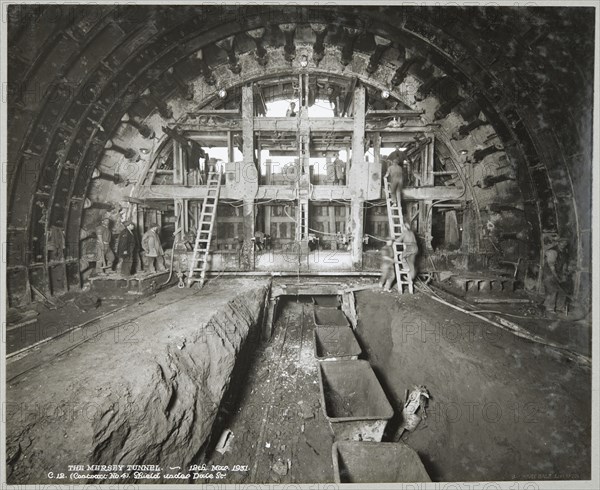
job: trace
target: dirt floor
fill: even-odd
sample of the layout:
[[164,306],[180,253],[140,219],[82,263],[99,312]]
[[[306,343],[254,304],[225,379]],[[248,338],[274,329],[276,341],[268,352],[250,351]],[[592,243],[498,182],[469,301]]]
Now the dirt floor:
[[[15,326],[9,323],[6,334],[6,351],[9,355],[36,344],[65,333],[77,326],[91,322],[98,318],[102,318],[114,311],[119,311],[140,301],[142,298],[134,296],[110,299],[102,299],[93,294],[81,293],[77,295],[65,295],[58,307],[51,309],[46,305],[39,303],[33,305],[28,308],[15,311]],[[29,313],[31,321],[20,321],[21,312]]]
[[[172,468],[186,468],[206,445],[240,351],[250,330],[257,329],[269,281],[265,279],[235,279],[210,282],[201,290],[171,288],[102,320],[88,325],[90,331],[78,329],[36,347],[23,356],[14,356],[7,365],[6,419],[7,423],[7,480],[13,484],[66,483],[64,481],[122,483],[138,480],[143,483],[157,483],[173,477]],[[80,465],[83,469],[87,464],[110,465],[155,465],[161,468],[157,476],[136,476],[135,472],[112,473],[98,468],[85,473],[68,465]]]
[[216,451],[212,455],[210,463],[232,467],[236,465],[247,466],[247,471],[231,472],[222,483],[304,483],[333,482],[333,474],[331,452],[333,437],[321,408],[316,360],[313,351],[313,306],[308,296],[284,301],[279,306],[273,337],[270,342],[252,343],[246,354],[245,364],[238,374],[241,390],[232,395],[225,405],[216,435],[220,436],[222,430],[229,429],[232,433],[229,450],[222,454]]
[[[511,480],[590,479],[591,458],[591,374],[589,370],[566,360],[553,351],[444,306],[421,294],[400,296],[374,291],[363,291],[356,294],[359,322],[356,333],[397,414],[401,411],[407,391],[415,385],[425,385],[431,394],[428,416],[412,433],[404,432],[401,439],[419,453],[433,481]],[[397,439],[401,434],[397,418],[388,425],[387,440]]]
[[[167,282],[168,273],[139,273],[126,279],[113,272],[107,275],[92,278],[93,285],[83,290],[74,290],[61,295],[52,297],[51,301],[43,301],[17,308],[10,309],[7,314],[6,348],[7,356],[16,355],[34,345],[41,345],[51,339],[68,334],[77,327],[81,327],[92,335],[94,331],[93,325],[104,319],[121,316],[135,305],[151,302],[156,293],[148,290],[148,284],[155,282],[161,287]],[[177,279],[172,275],[171,284]],[[139,287],[138,283],[144,283],[144,288]],[[123,285],[131,283],[127,288]]]
[[[567,360],[556,352],[444,306],[422,294],[400,296],[375,290],[357,291],[356,296],[359,322],[356,331],[365,358],[371,365],[396,413],[384,435],[384,442],[401,440],[417,451],[433,481],[584,479],[590,478],[591,375],[588,369]],[[207,458],[209,464],[229,467],[220,483],[322,483],[334,481],[331,452],[333,437],[321,406],[317,367],[313,344],[313,304],[309,296],[289,296],[280,301],[271,340],[261,340],[260,328],[252,329],[236,361],[228,393],[222,403],[213,429],[210,447],[199,456],[199,465]],[[65,358],[78,357],[82,373],[103,363],[92,362],[102,343],[114,334],[103,334],[129,322],[141,321],[153,329],[156,315],[178,318],[182,305],[200,303],[194,314],[203,318],[215,309],[206,300],[210,287],[202,291],[171,289],[138,303],[86,330],[81,328],[34,350],[36,355],[14,360],[8,365],[9,394],[22,385],[29,390],[32,380],[43,379],[43,366],[62,365]],[[409,388],[424,384],[432,395],[425,418],[413,433],[401,432],[399,416]],[[222,288],[236,289],[239,285],[216,281],[214,295]],[[116,348],[108,342],[103,356]],[[89,338],[100,335],[101,339],[93,345]],[[224,451],[214,450],[226,441]],[[52,393],[41,391],[50,401]],[[88,357],[80,354],[87,348]]]
[[[459,306],[464,302],[469,305],[470,310],[479,312],[491,319],[498,315],[518,325],[520,329],[542,338],[549,342],[562,346],[576,353],[591,357],[591,315],[586,309],[572,305],[568,309],[555,313],[546,311],[543,305],[544,296],[535,293],[522,290],[518,290],[512,294],[489,292],[466,293],[445,283],[438,283],[434,293],[453,304],[458,302]],[[496,300],[510,301],[512,298],[522,302],[509,302],[501,303]]]
[[[377,291],[361,291],[356,294],[359,322],[356,333],[363,348],[362,357],[369,361],[394,408],[395,415],[384,434],[384,441],[403,441],[417,451],[433,481],[585,479],[590,477],[591,382],[590,371],[563,359],[559,354],[442,305],[421,294],[399,296]],[[288,300],[280,306],[273,338],[269,343],[255,341],[247,351],[234,384],[243,388],[230,395],[215,431],[213,446],[225,431],[231,431],[225,453],[212,452],[210,464],[248,467],[243,471],[231,473],[223,483],[316,483],[333,481],[331,458],[332,435],[320,405],[318,378],[313,350],[313,307],[306,297]],[[425,418],[413,433],[402,431],[399,416],[406,398],[406,391],[416,385],[425,385],[432,395]]]

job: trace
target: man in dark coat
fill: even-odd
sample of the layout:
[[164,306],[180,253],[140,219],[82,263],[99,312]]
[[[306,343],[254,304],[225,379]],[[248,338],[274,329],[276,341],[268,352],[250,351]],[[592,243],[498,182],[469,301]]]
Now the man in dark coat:
[[124,222],[125,228],[120,234],[118,238],[117,256],[119,260],[116,268],[117,272],[125,276],[129,276],[135,273],[136,265],[136,258],[139,251],[138,241],[134,231],[134,224],[129,221]]
[[96,228],[96,274],[104,274],[106,269],[111,270],[115,259],[114,253],[111,248],[111,244],[112,234],[110,230],[110,219],[106,217],[102,219],[101,225]]

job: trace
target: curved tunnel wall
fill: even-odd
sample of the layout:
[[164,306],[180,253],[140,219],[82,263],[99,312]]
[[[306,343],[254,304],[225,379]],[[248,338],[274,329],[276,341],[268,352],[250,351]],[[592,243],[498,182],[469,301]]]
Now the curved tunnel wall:
[[[511,221],[505,221],[506,209],[517,208],[527,222],[530,258],[541,259],[543,249],[561,239],[566,243],[575,293],[586,291],[590,282],[591,120],[594,10],[585,8],[571,9],[332,7],[141,7],[9,6],[9,48],[8,161],[9,187],[8,232],[9,249],[8,280],[11,304],[28,301],[30,284],[49,292],[79,286],[79,236],[84,204],[94,168],[119,170],[130,164],[118,153],[104,148],[109,138],[125,147],[149,146],[132,127],[120,122],[124,112],[134,113],[160,136],[160,127],[181,113],[184,107],[206,102],[220,84],[235,85],[251,73],[272,70],[271,60],[284,60],[286,39],[280,24],[297,23],[295,42],[301,47],[310,23],[328,24],[322,68],[362,75],[376,85],[388,86],[408,106],[425,109],[425,118],[440,124],[438,133],[447,140],[446,148],[463,166],[478,206],[478,253]],[[65,261],[48,261],[45,235],[52,226],[65,230],[66,246]],[[491,155],[476,165],[461,162],[456,153],[466,149],[468,156],[496,141],[503,143],[504,152]],[[488,189],[473,186],[488,173],[496,173],[501,157],[512,173],[512,178]],[[267,27],[263,41],[270,59],[265,67],[255,61],[255,44],[245,31]],[[227,52],[213,43],[236,34],[235,45],[242,70],[232,74]],[[376,50],[374,34],[393,41],[370,73],[369,61]],[[129,193],[131,188],[106,185],[94,191],[98,197]],[[195,84],[192,101],[177,79]],[[465,138],[456,141],[452,135],[462,128],[468,130]],[[470,130],[470,123],[481,118],[487,123]],[[205,66],[193,55],[202,48]],[[213,71],[216,85],[212,85],[206,66]],[[341,65],[339,52],[351,61]],[[176,78],[166,71],[175,66]],[[457,91],[443,88],[453,84],[458,87]]]

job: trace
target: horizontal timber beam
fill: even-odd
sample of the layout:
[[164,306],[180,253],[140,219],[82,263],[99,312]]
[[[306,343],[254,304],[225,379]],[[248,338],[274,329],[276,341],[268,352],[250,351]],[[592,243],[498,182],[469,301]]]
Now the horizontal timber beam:
[[[181,199],[204,199],[207,194],[207,186],[156,185],[141,187],[136,198],[143,201]],[[263,200],[296,200],[296,191],[291,185],[283,186],[268,185],[270,186],[259,186],[258,193],[247,196],[240,195],[239,190],[222,186],[219,198],[224,199],[240,200],[245,198],[253,198],[258,201]],[[408,200],[458,200],[465,197],[463,188],[440,186],[430,186],[428,187],[408,187],[403,189],[403,197]],[[349,186],[343,186],[313,185],[309,199],[314,201],[343,200],[349,200],[357,196]]]

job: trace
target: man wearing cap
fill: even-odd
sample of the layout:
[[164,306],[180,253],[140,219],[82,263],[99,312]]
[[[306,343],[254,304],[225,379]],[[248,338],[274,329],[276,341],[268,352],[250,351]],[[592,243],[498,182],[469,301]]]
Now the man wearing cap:
[[346,169],[346,165],[344,161],[339,158],[339,152],[335,152],[335,158],[333,162],[334,176],[334,185],[345,185]]
[[96,244],[96,274],[104,274],[106,269],[111,270],[115,257],[115,256],[110,246],[112,235],[110,228],[110,219],[106,217],[102,219],[101,225],[96,228],[96,235],[97,239]]
[[125,221],[124,223],[125,227],[118,237],[117,255],[119,259],[116,268],[117,272],[125,276],[129,276],[135,273],[136,263],[136,259],[139,249],[137,238],[134,231],[134,224],[130,221]]
[[160,272],[165,270],[164,253],[158,233],[158,225],[154,224],[150,228],[143,236],[142,241],[142,247],[145,252],[145,269],[151,273],[157,272],[157,268],[159,272]]

